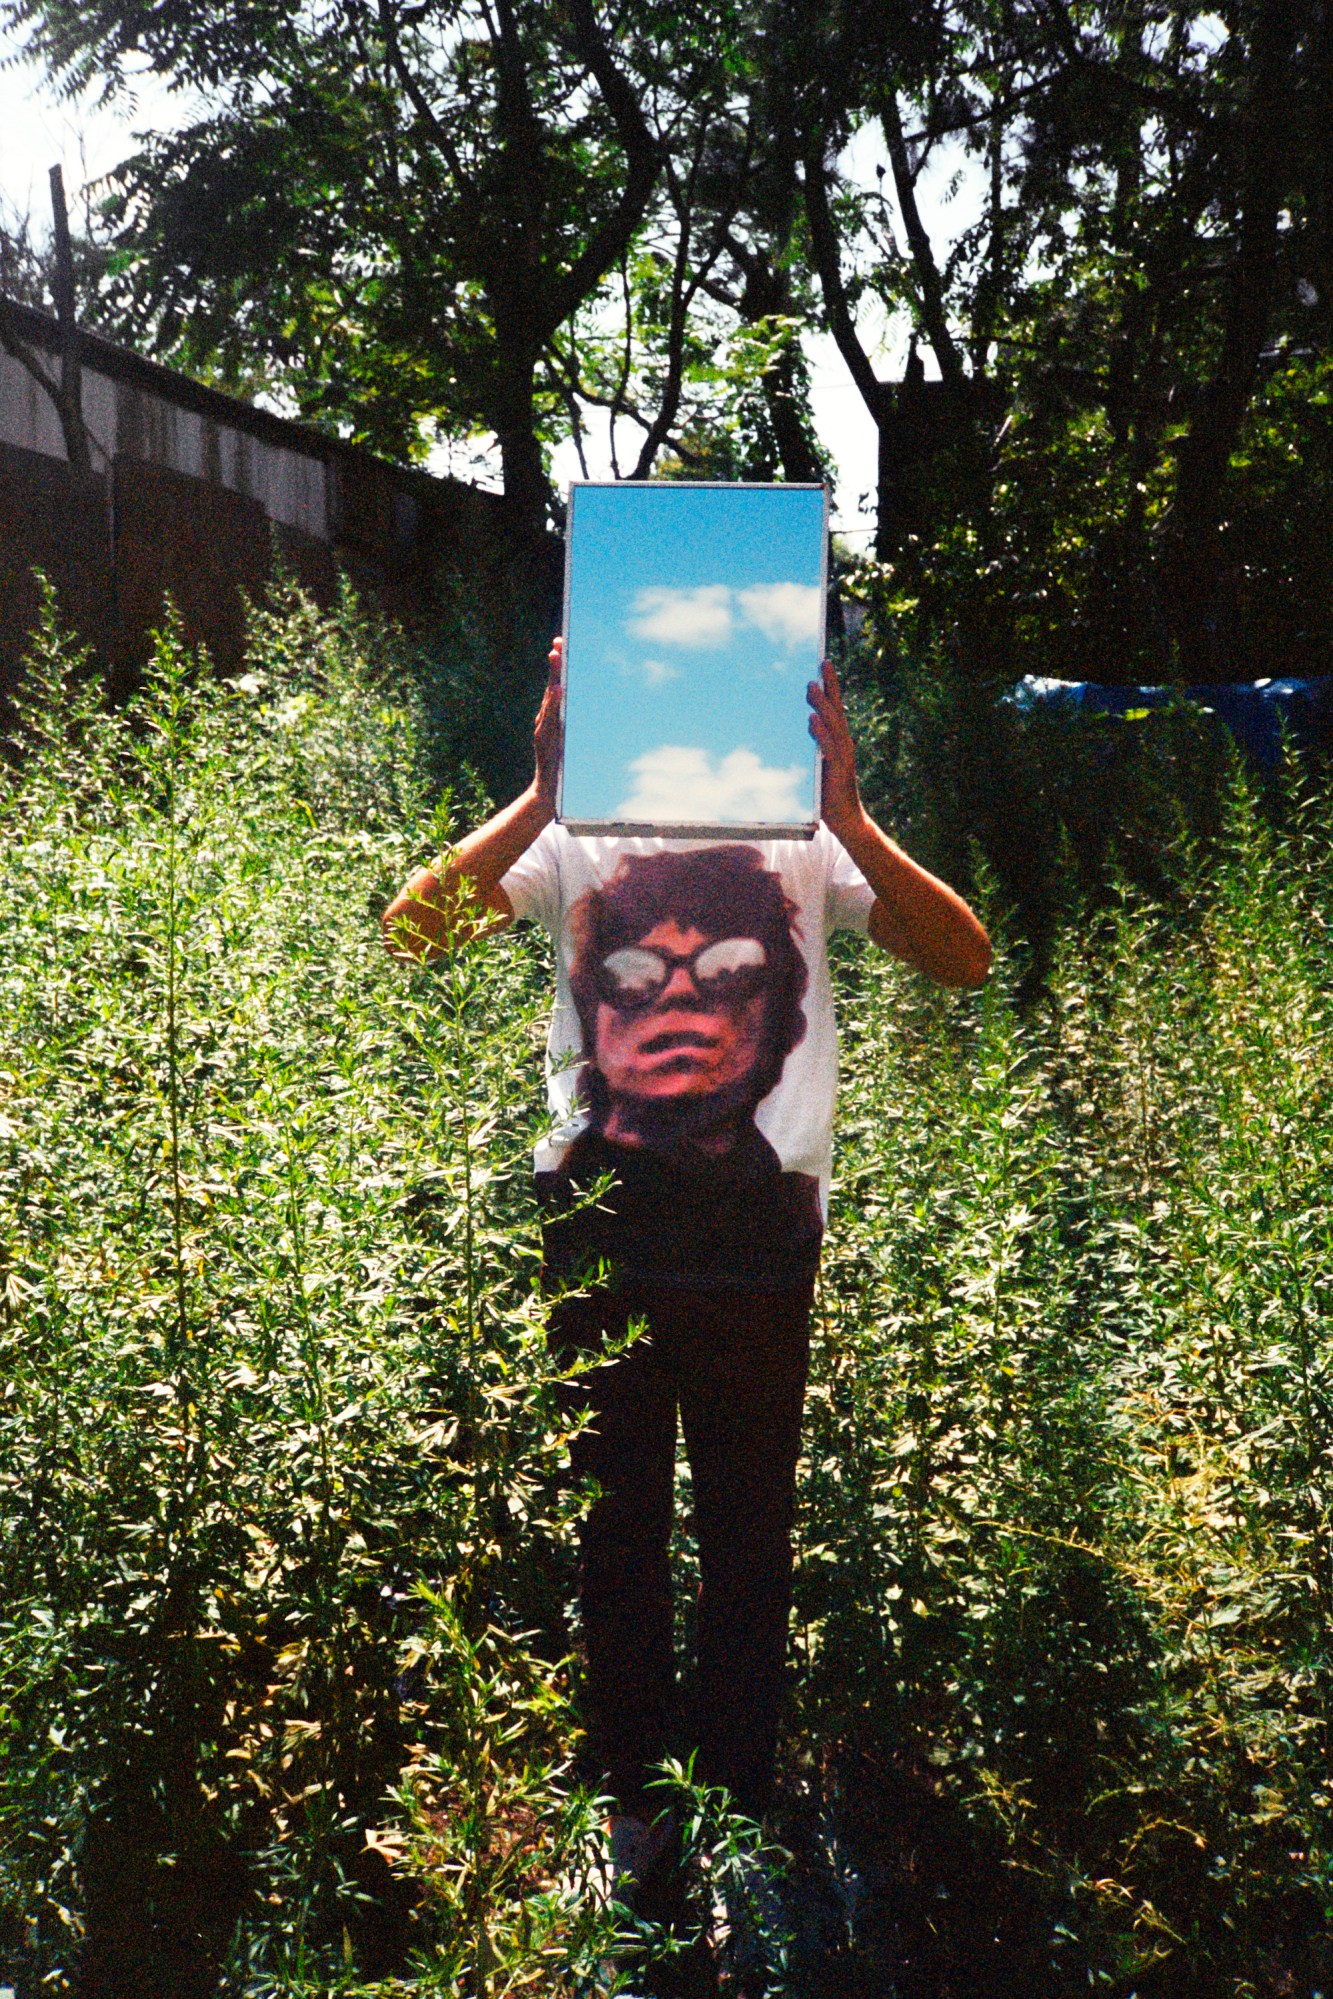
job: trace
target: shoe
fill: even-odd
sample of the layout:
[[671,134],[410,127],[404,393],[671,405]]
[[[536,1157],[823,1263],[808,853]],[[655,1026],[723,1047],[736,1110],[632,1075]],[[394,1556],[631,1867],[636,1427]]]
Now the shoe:
[[714,1929],[730,1972],[736,1999],[767,1999],[788,1989],[787,1960],[790,1941],[790,1925],[779,1882],[757,1854],[743,1852],[730,1856],[719,1883],[722,1922]]
[[611,1890],[614,1899],[622,1902],[640,1892],[676,1854],[678,1843],[675,1815],[668,1809],[649,1822],[632,1814],[617,1814],[608,1822]]

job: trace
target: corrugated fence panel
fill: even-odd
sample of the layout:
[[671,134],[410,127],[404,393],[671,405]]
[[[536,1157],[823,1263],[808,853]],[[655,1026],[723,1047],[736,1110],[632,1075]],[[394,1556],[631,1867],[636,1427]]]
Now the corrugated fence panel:
[[62,431],[52,402],[24,365],[5,351],[0,349],[0,442],[64,460],[65,450]]
[[[244,626],[241,592],[262,589],[276,545],[289,572],[324,605],[333,600],[340,568],[388,614],[421,632],[447,612],[463,579],[481,602],[508,600],[503,505],[497,496],[396,466],[193,381],[85,330],[81,335],[83,412],[97,484],[70,480],[60,424],[51,398],[22,363],[0,350],[0,446],[12,447],[0,464],[0,685],[13,677],[37,599],[30,572],[39,563],[58,581],[68,620],[126,680],[141,659],[167,590],[177,599],[190,639],[206,644],[224,671],[238,664]],[[11,299],[5,307],[54,383],[60,364],[60,329],[50,316]],[[558,551],[553,548],[551,574],[530,579],[554,621],[558,589]]]
[[164,597],[170,592],[180,612],[188,640],[205,645],[222,672],[238,671],[244,655],[245,614],[242,593],[260,594],[271,564],[272,540],[268,518],[259,502],[165,467],[117,457],[114,473],[115,568],[119,665],[125,669],[144,656],[149,632],[160,622]]
[[107,481],[102,477],[78,478],[60,458],[0,442],[0,689],[11,689],[19,676],[20,663],[38,613],[39,594],[33,571],[40,566],[54,584],[63,620],[87,637],[108,633],[113,620]]

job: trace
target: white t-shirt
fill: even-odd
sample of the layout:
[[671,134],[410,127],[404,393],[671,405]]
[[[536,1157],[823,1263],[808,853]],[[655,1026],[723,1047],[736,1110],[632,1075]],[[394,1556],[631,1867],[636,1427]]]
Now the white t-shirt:
[[540,922],[556,943],[558,977],[547,1051],[548,1096],[555,1128],[536,1150],[538,1175],[557,1174],[589,1126],[626,1146],[668,1157],[687,1143],[694,1157],[716,1159],[729,1148],[751,1163],[761,1159],[817,1185],[819,1220],[827,1215],[838,1047],[825,940],[838,927],[865,931],[875,895],[826,826],[811,839],[728,841],[576,836],[551,823],[500,882],[517,918]]

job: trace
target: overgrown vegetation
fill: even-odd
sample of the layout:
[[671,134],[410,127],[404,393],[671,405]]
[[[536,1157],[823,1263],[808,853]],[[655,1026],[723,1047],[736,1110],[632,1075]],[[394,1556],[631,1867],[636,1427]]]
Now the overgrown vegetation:
[[[455,466],[499,459],[512,538],[529,555],[563,513],[551,480],[553,448],[567,443],[601,475],[819,480],[836,440],[811,398],[812,332],[833,342],[877,450],[873,546],[935,629],[956,627],[970,670],[1133,682],[1327,672],[1333,655],[1333,517],[1329,504],[1333,248],[1327,133],[1333,121],[1333,49],[1321,0],[1167,0],[1151,7],[1114,0],[933,0],[922,6],[831,0],[644,0],[610,11],[589,0],[344,0],[335,17],[206,0],[0,0],[0,18],[59,95],[133,108],[147,72],[179,107],[100,183],[80,268],[82,311],[138,346],[250,393],[261,384],[305,417],[408,462],[446,441]],[[8,263],[31,294],[42,280],[18,230]]]
[[[0,1415],[0,1970],[22,1993],[551,1993],[640,1988],[603,1890],[596,1810],[576,1724],[571,1495],[545,1350],[525,1152],[539,1109],[546,948],[523,932],[490,939],[416,979],[384,960],[373,919],[411,863],[441,838],[426,714],[382,633],[290,602],[256,617],[250,674],[228,687],[197,671],[168,632],[138,702],[114,715],[53,630],[37,646],[21,748],[2,775],[0,1201],[5,1394]],[[768,1882],[737,1830],[696,1799],[691,1908],[716,1930],[755,1900],[772,1990],[795,1994],[1308,1995],[1327,1986],[1330,1964],[1330,1422],[1330,807],[1297,784],[1260,801],[1234,772],[1172,851],[1173,718],[1116,740],[1122,807],[1154,833],[1158,884],[1087,895],[1071,861],[1052,893],[1044,984],[1012,946],[985,994],[955,999],[853,945],[839,962],[845,1042],[841,1159],[803,1461],[792,1693],[777,1824],[792,1860]],[[864,705],[883,783],[945,747],[950,701],[920,694],[909,729]],[[940,785],[915,792],[931,842],[959,841]]]

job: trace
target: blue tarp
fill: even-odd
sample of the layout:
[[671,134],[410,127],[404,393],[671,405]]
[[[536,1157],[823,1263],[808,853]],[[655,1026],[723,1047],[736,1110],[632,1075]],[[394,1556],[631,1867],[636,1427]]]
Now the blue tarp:
[[1052,711],[1091,714],[1126,715],[1138,710],[1165,707],[1178,698],[1217,716],[1252,762],[1270,768],[1280,760],[1284,733],[1300,748],[1327,738],[1333,676],[1302,678],[1264,678],[1251,682],[1204,684],[1179,687],[1160,685],[1138,686],[1066,681],[1029,674],[1005,698],[1022,712]]

